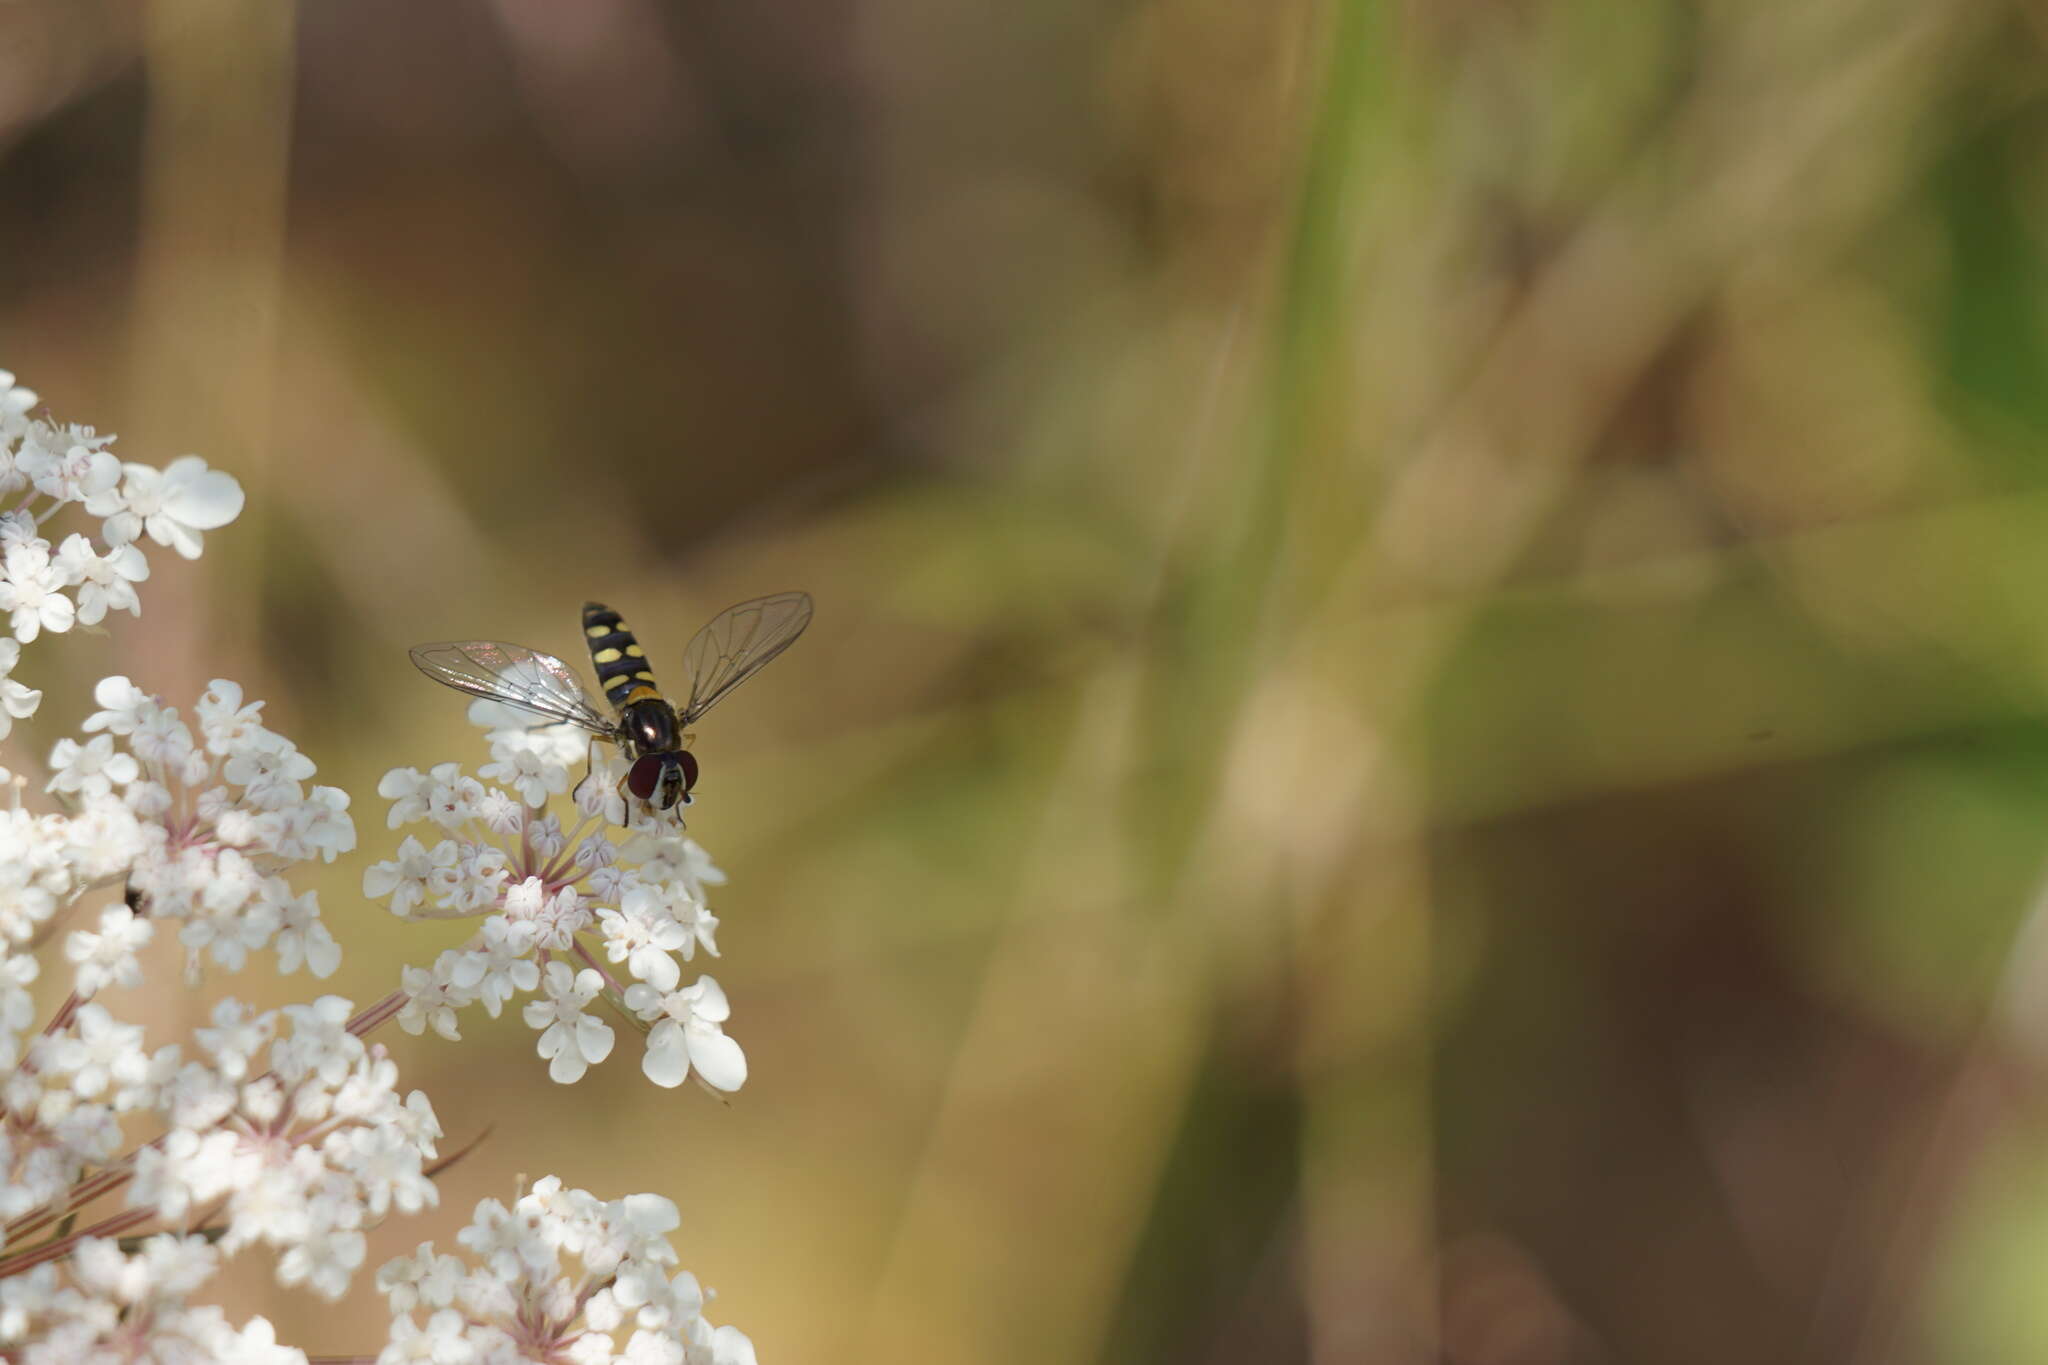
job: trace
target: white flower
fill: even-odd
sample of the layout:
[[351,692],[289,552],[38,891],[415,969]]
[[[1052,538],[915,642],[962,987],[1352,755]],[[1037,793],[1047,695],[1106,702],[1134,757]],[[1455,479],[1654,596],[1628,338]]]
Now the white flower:
[[473,1365],[483,1359],[462,1314],[452,1309],[444,1308],[433,1313],[425,1324],[418,1323],[410,1313],[400,1311],[392,1320],[389,1343],[376,1359],[376,1365]]
[[29,988],[40,972],[39,964],[34,957],[22,954],[0,958],[0,1066],[11,1069],[20,1061],[21,1039],[35,1021],[35,1002]]
[[591,747],[588,775],[572,790],[572,800],[581,814],[588,818],[597,818],[609,825],[624,825],[635,812],[629,811],[623,781],[627,774],[627,766],[620,757],[602,752],[594,743]]
[[642,1331],[635,1331],[629,1339],[626,1350],[616,1358],[618,1365],[688,1365],[687,1348],[684,1342],[664,1331]]
[[425,797],[428,817],[446,829],[454,829],[471,818],[483,796],[483,785],[475,779],[461,775],[458,764],[447,763],[435,766]]
[[390,770],[379,783],[378,794],[393,802],[387,827],[395,829],[423,818],[431,818],[446,829],[454,829],[473,816],[484,797],[484,789],[476,779],[463,776],[459,764],[449,762],[436,765],[426,775],[411,767]]
[[340,966],[341,950],[319,915],[316,893],[310,890],[296,897],[289,895],[289,888],[279,879],[272,878],[268,885],[278,888],[279,928],[274,941],[278,970],[283,973],[294,972],[303,961],[313,976],[324,979]]
[[77,584],[76,621],[81,624],[98,624],[110,610],[123,610],[139,615],[139,599],[133,584],[147,579],[149,572],[147,561],[140,550],[132,544],[113,547],[102,557],[85,537],[75,533],[66,538],[56,558],[56,567],[67,581]]
[[584,1013],[583,1008],[602,991],[602,979],[593,968],[574,973],[565,963],[549,962],[542,985],[549,999],[531,1001],[525,1006],[524,1018],[529,1027],[543,1030],[537,1046],[539,1054],[550,1061],[550,1078],[561,1084],[570,1084],[581,1078],[589,1065],[602,1061],[612,1051],[613,1032],[605,1023]]
[[37,405],[39,398],[35,391],[18,384],[15,373],[0,369],[0,434],[5,434],[9,429],[5,424],[19,419]]
[[562,887],[551,893],[545,891],[541,878],[530,878],[505,893],[505,913],[495,922],[505,924],[509,941],[551,952],[566,952],[572,947],[575,935],[593,919],[592,913],[572,887]]
[[666,994],[643,982],[627,988],[624,1004],[644,1020],[654,1020],[643,1059],[643,1071],[651,1081],[668,1089],[681,1085],[693,1068],[704,1084],[727,1092],[739,1089],[746,1079],[746,1059],[737,1042],[725,1036],[721,1028],[731,1011],[720,985],[708,976],[700,976],[695,984]]
[[395,829],[423,818],[427,808],[425,793],[427,780],[417,768],[407,767],[389,770],[380,781],[378,787],[379,795],[393,803],[388,818],[388,828]]
[[534,932],[532,926],[541,914],[547,897],[546,882],[540,876],[529,876],[507,887],[503,895],[501,923],[506,924],[508,933],[523,940],[528,947],[532,945]]
[[[753,1365],[751,1342],[738,1332],[714,1327],[701,1317],[706,1295],[692,1274],[674,1272],[676,1257],[666,1238],[680,1220],[673,1202],[652,1194],[605,1201],[544,1176],[511,1208],[487,1198],[455,1240],[475,1265],[435,1253],[432,1244],[386,1265],[377,1278],[394,1316],[390,1343],[379,1364],[547,1360],[569,1365]],[[632,1333],[622,1354],[614,1338],[622,1330]],[[426,1328],[417,1319],[421,1309],[433,1310]]]
[[229,997],[216,1004],[212,1015],[213,1027],[195,1029],[195,1039],[212,1058],[221,1075],[230,1080],[240,1081],[249,1075],[252,1059],[272,1042],[276,1029],[275,1012],[257,1012],[239,1000]]
[[346,792],[334,787],[315,785],[301,802],[270,812],[277,854],[294,859],[309,859],[317,854],[323,862],[332,863],[339,854],[354,850],[356,837],[353,820],[348,811],[350,801]]
[[465,1274],[463,1263],[456,1256],[435,1254],[432,1242],[421,1244],[413,1256],[395,1259],[380,1269],[376,1278],[377,1290],[386,1295],[394,1312],[405,1313],[418,1306],[440,1309],[452,1304]]
[[540,983],[540,968],[527,954],[532,946],[528,936],[515,934],[504,917],[494,917],[484,923],[477,940],[481,946],[455,954],[449,972],[449,982],[483,1004],[489,1016],[496,1018],[504,1005],[515,993],[533,991]]
[[109,985],[134,986],[141,982],[141,966],[135,955],[152,938],[153,926],[148,920],[134,914],[126,905],[117,904],[101,910],[98,933],[77,929],[66,939],[65,955],[77,968],[74,990],[81,996],[89,997]]
[[757,1365],[757,1356],[751,1339],[738,1329],[729,1325],[713,1328],[699,1318],[695,1325],[702,1332],[693,1332],[689,1357],[690,1365],[697,1365],[701,1361],[708,1365]]
[[62,591],[72,581],[61,566],[53,563],[46,544],[37,540],[8,545],[0,566],[0,609],[10,612],[10,632],[22,643],[32,642],[43,629],[59,634],[69,630],[75,619],[76,607]]
[[[438,1036],[453,1042],[460,1039],[456,1010],[467,1001],[467,996],[454,988],[442,961],[437,961],[434,971],[411,966],[401,969],[401,989],[407,1000],[396,1018],[403,1030],[416,1036],[431,1026]],[[444,961],[456,955],[451,952],[442,954]]]
[[32,717],[40,705],[42,693],[13,680],[9,676],[19,660],[22,645],[12,638],[0,638],[0,739],[7,738],[14,720]]
[[508,858],[504,850],[496,847],[463,842],[458,845],[461,853],[451,867],[437,871],[434,881],[436,903],[440,908],[459,914],[471,913],[488,908],[498,903],[509,875]]
[[289,739],[260,729],[229,752],[221,771],[226,780],[244,787],[247,799],[262,808],[270,809],[303,800],[302,782],[316,770],[312,761],[297,750]]
[[288,1287],[304,1282],[323,1298],[336,1301],[345,1293],[353,1272],[364,1260],[367,1244],[364,1234],[355,1228],[322,1225],[316,1220],[312,1230],[294,1235],[278,1262],[278,1283]]
[[148,1073],[148,1060],[141,1047],[142,1027],[122,1024],[95,1002],[80,1007],[73,1021],[73,1034],[47,1035],[37,1040],[32,1052],[46,1081],[68,1080],[71,1093],[91,1099],[144,1081]]
[[94,698],[102,709],[87,718],[81,727],[88,732],[104,730],[116,735],[130,735],[158,712],[156,701],[125,677],[116,675],[102,679],[94,688]]
[[626,856],[640,863],[643,875],[649,881],[680,880],[698,901],[704,900],[704,887],[724,884],[727,876],[714,865],[707,852],[688,836],[669,829],[661,829],[650,833],[636,833],[624,850]]
[[[524,822],[525,812],[523,805],[501,789],[489,787],[477,804],[475,815],[492,833],[505,834],[517,832]],[[4,731],[0,731],[0,737],[4,737]]]
[[673,953],[691,944],[690,932],[670,913],[658,889],[640,884],[625,892],[618,910],[608,908],[600,912],[606,940],[607,957],[614,962],[625,962],[632,976],[663,992],[673,991],[680,981],[680,970]]
[[253,741],[261,730],[262,701],[244,704],[242,687],[230,680],[213,679],[193,709],[205,739],[205,748],[212,754],[223,755]]
[[[564,792],[568,786],[568,768],[534,747],[509,743],[493,743],[493,753],[496,761],[479,769],[480,774],[513,789],[530,808],[539,809],[545,806],[550,795]],[[518,735],[524,732],[498,731],[492,737]]]
[[307,1357],[302,1350],[277,1345],[273,1325],[265,1318],[256,1315],[240,1331],[224,1339],[217,1337],[210,1348],[211,1359],[219,1365],[307,1365]]
[[[205,758],[195,747],[190,730],[179,717],[176,708],[158,707],[152,703],[140,712],[140,718],[129,735],[129,746],[138,758],[164,771],[166,777],[190,786],[196,785],[205,775],[203,771],[188,774],[195,756],[202,766]],[[108,733],[116,733],[110,723]]]
[[214,960],[231,971],[240,971],[249,952],[258,951],[270,942],[282,919],[278,896],[258,894],[263,887],[273,883],[284,886],[278,878],[260,882],[254,868],[234,850],[225,850],[216,865],[226,875],[207,888],[179,931],[179,940],[188,950],[188,972],[196,978],[202,954],[210,953]]
[[114,736],[102,734],[82,746],[70,738],[60,739],[53,748],[50,759],[53,774],[45,789],[58,792],[78,792],[87,797],[106,795],[114,784],[125,785],[135,780],[141,771],[135,759],[130,754],[114,752]]
[[226,472],[209,469],[201,457],[190,455],[178,458],[162,470],[135,463],[124,464],[125,478],[118,493],[124,508],[107,517],[102,531],[109,544],[127,544],[146,532],[149,538],[189,559],[198,557],[204,544],[201,532],[218,528],[235,519],[243,508],[244,494],[237,481]]
[[123,800],[110,797],[82,799],[82,808],[65,825],[64,857],[78,887],[106,884],[136,864],[153,847],[158,827],[145,827]]
[[24,452],[19,464],[22,473],[31,479],[38,491],[61,502],[85,502],[109,494],[120,482],[122,471],[119,459],[97,446],[102,438],[93,437],[93,445],[74,439],[60,453],[41,449]]
[[[489,726],[485,738],[495,756],[501,758],[512,752],[529,752],[545,762],[568,769],[584,762],[595,745],[587,731],[573,725],[531,725],[532,716],[520,718],[515,713],[512,723]],[[503,708],[495,703],[472,704],[469,718],[474,722],[482,710],[493,707]]]
[[549,811],[530,821],[526,829],[525,840],[537,856],[550,862],[554,861],[566,845],[566,838],[558,818]]

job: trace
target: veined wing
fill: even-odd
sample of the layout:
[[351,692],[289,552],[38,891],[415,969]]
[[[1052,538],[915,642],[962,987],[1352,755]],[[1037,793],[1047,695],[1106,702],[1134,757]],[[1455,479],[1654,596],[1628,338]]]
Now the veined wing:
[[719,614],[692,639],[685,653],[685,666],[690,678],[690,698],[680,715],[686,728],[796,640],[812,618],[812,600],[805,592],[786,592],[738,604]]
[[459,691],[522,709],[553,723],[570,723],[607,737],[615,729],[611,720],[592,703],[574,671],[560,659],[522,646],[492,641],[465,641],[420,645],[409,652],[414,663],[429,677]]

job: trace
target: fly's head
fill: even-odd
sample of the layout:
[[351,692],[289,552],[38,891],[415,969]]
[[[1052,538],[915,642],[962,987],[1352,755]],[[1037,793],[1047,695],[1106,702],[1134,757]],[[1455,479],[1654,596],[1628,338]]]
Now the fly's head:
[[625,779],[625,787],[636,798],[650,802],[659,809],[666,810],[691,801],[690,791],[697,781],[698,765],[693,755],[685,749],[666,752],[644,754],[633,763]]

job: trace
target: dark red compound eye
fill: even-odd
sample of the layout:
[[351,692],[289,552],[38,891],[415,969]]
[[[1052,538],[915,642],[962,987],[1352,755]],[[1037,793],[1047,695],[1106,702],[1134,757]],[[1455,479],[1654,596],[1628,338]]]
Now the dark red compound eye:
[[698,779],[699,771],[698,762],[690,751],[682,750],[676,755],[680,762],[684,781],[684,788],[686,792],[694,787]]
[[627,777],[627,787],[635,797],[644,800],[651,799],[658,785],[664,765],[664,755],[650,754],[641,757],[633,765]]

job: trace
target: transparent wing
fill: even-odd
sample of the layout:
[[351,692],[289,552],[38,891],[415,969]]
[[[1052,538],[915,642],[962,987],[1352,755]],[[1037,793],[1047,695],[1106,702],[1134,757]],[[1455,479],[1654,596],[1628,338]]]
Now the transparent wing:
[[492,641],[464,641],[421,645],[410,650],[412,660],[428,677],[462,692],[522,709],[556,723],[573,723],[597,734],[609,736],[614,728],[611,720],[592,703],[573,670],[560,659],[522,646]]
[[812,615],[812,600],[805,592],[786,592],[738,604],[719,614],[692,639],[685,653],[685,666],[691,681],[690,699],[682,711],[682,725],[690,725],[792,643],[808,625]]

